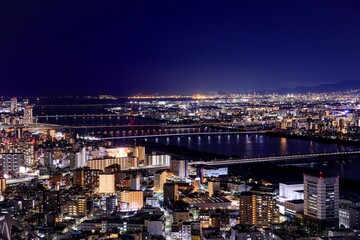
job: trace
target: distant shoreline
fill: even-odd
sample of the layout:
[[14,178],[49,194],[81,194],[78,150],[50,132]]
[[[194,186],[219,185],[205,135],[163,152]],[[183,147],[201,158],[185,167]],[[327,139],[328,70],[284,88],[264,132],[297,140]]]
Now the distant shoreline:
[[268,135],[274,137],[282,137],[292,139],[297,139],[302,140],[313,141],[321,143],[330,144],[336,144],[346,146],[360,147],[360,142],[354,141],[345,140],[335,139],[330,139],[318,137],[303,136],[287,134],[286,133],[282,133],[269,132],[263,134]]

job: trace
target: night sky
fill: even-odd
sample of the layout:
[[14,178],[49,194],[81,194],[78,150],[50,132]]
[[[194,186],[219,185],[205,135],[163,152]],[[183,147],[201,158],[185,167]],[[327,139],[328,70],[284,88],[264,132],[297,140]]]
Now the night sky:
[[91,1],[69,0],[24,1],[0,0],[0,95],[11,96],[52,95],[77,94],[77,95],[98,94],[128,95],[140,93],[146,94],[159,93],[190,93],[212,91],[234,92],[247,91],[270,90],[285,87],[308,86],[325,83],[331,83],[347,80],[360,80],[360,1],[299,0],[277,1],[256,1],[166,0],[162,1],[108,0]]

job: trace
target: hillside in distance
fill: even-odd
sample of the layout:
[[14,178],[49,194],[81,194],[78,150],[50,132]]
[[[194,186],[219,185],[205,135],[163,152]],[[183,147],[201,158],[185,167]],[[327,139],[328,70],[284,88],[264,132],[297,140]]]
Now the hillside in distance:
[[360,81],[354,81],[347,80],[343,81],[331,84],[322,84],[311,87],[304,87],[288,88],[284,88],[274,91],[280,94],[297,93],[310,93],[308,92],[315,93],[331,92],[346,91],[351,90],[360,89]]

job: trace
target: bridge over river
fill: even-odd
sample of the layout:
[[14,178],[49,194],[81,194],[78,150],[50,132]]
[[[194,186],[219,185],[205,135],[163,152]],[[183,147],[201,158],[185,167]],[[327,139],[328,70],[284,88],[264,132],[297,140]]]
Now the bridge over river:
[[335,152],[317,153],[305,154],[283,155],[278,156],[260,157],[251,158],[233,159],[223,159],[208,161],[202,161],[190,162],[189,165],[199,165],[212,166],[233,165],[239,164],[256,163],[270,162],[279,161],[289,160],[306,159],[322,157],[333,157],[340,156],[338,157],[345,156],[356,155],[360,155],[360,151],[346,151],[342,152]]

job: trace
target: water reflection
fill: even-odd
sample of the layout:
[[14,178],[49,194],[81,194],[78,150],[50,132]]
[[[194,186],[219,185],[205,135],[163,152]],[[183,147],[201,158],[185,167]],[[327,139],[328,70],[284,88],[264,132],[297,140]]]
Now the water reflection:
[[281,138],[280,141],[280,151],[281,155],[286,155],[287,153],[287,148],[288,150],[287,145],[287,139],[285,138]]
[[[248,157],[267,156],[278,155],[293,154],[319,153],[328,152],[345,151],[349,149],[357,150],[357,148],[351,147],[341,147],[335,144],[325,144],[301,140],[274,137],[258,134],[241,134],[237,135],[219,135],[202,137],[196,136],[168,138],[158,138],[159,143],[171,145],[186,146],[192,149],[201,151],[212,152],[224,155],[231,156],[235,155],[243,157],[245,155]],[[147,140],[155,142],[155,139],[150,138]]]

